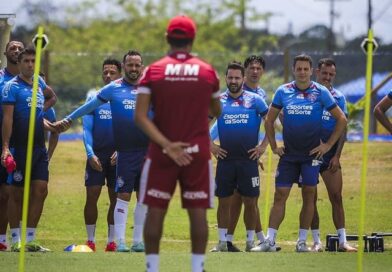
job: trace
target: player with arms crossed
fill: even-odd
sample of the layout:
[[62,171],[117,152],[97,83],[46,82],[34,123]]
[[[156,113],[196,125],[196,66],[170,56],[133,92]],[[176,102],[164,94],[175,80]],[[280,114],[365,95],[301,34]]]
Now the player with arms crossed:
[[[136,109],[136,122],[151,140],[146,161],[143,168],[140,192],[141,196],[140,200],[148,206],[148,211],[144,231],[144,237],[146,245],[146,266],[148,272],[155,272],[159,270],[159,247],[163,229],[163,223],[170,200],[175,190],[177,180],[180,181],[182,205],[188,211],[192,245],[192,272],[199,272],[203,271],[208,234],[208,229],[206,217],[206,209],[213,206],[214,185],[212,177],[212,164],[210,156],[210,145],[208,125],[208,115],[219,117],[221,110],[219,96],[219,81],[215,71],[212,66],[191,55],[191,51],[197,28],[191,18],[184,16],[177,16],[170,20],[167,30],[167,41],[171,47],[169,55],[150,65],[141,79]],[[152,121],[148,117],[148,111],[151,104],[155,113]]]

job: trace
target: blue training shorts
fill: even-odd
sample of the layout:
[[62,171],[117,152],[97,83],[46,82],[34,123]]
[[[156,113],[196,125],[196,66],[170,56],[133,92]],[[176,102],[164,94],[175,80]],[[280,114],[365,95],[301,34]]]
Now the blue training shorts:
[[[31,180],[39,180],[48,181],[49,174],[48,167],[48,158],[47,151],[45,147],[34,147],[33,149],[31,171]],[[20,187],[24,186],[25,171],[26,163],[27,150],[22,148],[15,147],[11,151],[12,154],[16,163],[16,168],[14,172],[10,175],[8,179],[8,183],[15,186],[20,186]]]
[[218,160],[216,170],[216,186],[215,195],[218,197],[226,197],[231,196],[236,189],[240,195],[248,197],[255,197],[259,196],[260,192],[260,187],[259,189],[260,181],[258,167],[258,162],[255,160]]
[[316,186],[318,182],[318,177],[320,169],[321,161],[320,161],[308,156],[296,156],[284,154],[280,158],[276,172],[275,178],[275,182],[277,187],[292,187],[293,183],[296,183],[301,179],[300,185],[312,186]]
[[115,191],[118,193],[130,193],[133,191],[138,191],[140,183],[140,179],[141,173],[147,150],[143,149],[144,150],[131,151],[123,152],[125,151],[118,152],[116,174],[116,182]]
[[105,152],[95,152],[96,157],[97,156],[101,163],[103,170],[102,172],[97,171],[92,168],[87,159],[86,163],[85,178],[85,186],[104,186],[106,181],[106,185],[111,188],[115,188],[116,174],[116,165],[112,166],[110,162],[111,162],[111,157],[115,151],[107,151]]

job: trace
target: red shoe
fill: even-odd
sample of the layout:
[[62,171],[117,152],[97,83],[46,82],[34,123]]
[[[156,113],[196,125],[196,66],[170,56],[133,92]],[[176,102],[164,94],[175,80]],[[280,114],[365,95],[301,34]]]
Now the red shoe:
[[115,252],[117,248],[117,244],[113,241],[114,242],[111,242],[106,245],[105,252]]
[[86,244],[89,248],[95,252],[96,251],[96,247],[95,242],[91,241],[87,241]]
[[2,242],[0,242],[0,251],[6,251],[7,249],[7,244]]

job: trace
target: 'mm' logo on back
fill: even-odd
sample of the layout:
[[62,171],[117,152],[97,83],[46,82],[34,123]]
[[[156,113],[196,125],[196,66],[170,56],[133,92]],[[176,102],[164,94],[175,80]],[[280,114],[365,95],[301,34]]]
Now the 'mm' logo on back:
[[199,74],[200,65],[196,64],[167,64],[165,70],[165,76],[198,76]]

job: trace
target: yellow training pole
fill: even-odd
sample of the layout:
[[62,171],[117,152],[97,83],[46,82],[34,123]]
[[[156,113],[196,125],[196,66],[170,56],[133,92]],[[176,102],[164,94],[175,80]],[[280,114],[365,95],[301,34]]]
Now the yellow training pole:
[[43,31],[43,27],[38,27],[38,37],[36,49],[35,65],[34,72],[33,87],[30,114],[29,125],[28,138],[27,153],[24,184],[23,208],[22,213],[21,241],[21,248],[19,258],[19,272],[25,272],[25,255],[26,233],[27,219],[28,215],[29,199],[30,192],[31,172],[32,155],[33,147],[34,135],[36,120],[37,93],[38,87],[38,82],[40,67],[41,51],[42,47]]
[[358,252],[358,272],[363,272],[363,262],[364,246],[364,242],[362,237],[364,233],[364,228],[366,196],[367,169],[368,151],[368,138],[369,134],[370,112],[370,107],[371,85],[372,78],[373,44],[373,33],[370,28],[368,33],[367,52],[366,82],[365,107],[363,133],[362,163],[361,175],[360,190],[360,211],[358,241],[359,241]]
[[266,232],[269,225],[269,209],[271,191],[272,175],[272,150],[270,146],[268,146],[268,151],[267,170],[267,176],[265,190],[265,196],[264,203],[265,201],[264,210],[264,222],[263,220],[264,228],[264,232],[265,230]]

